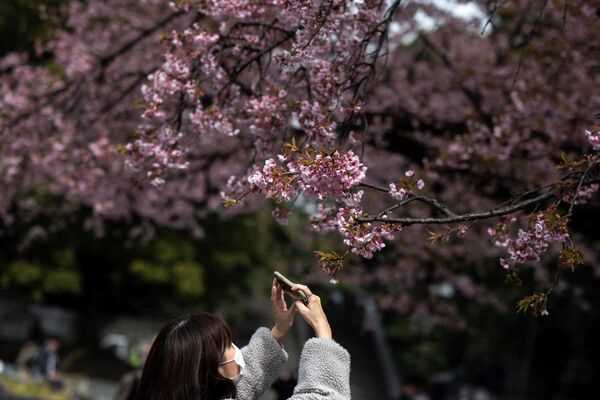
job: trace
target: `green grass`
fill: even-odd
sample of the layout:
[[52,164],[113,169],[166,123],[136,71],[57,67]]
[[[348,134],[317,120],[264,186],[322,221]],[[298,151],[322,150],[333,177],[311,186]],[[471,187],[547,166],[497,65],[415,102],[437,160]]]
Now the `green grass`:
[[69,398],[67,388],[59,391],[53,391],[47,383],[37,383],[18,380],[4,376],[0,376],[0,384],[6,391],[12,395],[30,398],[35,398],[41,400],[66,400]]

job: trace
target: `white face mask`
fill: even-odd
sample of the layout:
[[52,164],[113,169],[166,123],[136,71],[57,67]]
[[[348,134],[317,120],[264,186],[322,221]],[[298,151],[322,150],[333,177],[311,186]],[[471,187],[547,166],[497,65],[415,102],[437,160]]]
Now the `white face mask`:
[[219,365],[223,365],[228,363],[231,362],[235,362],[238,366],[240,370],[240,373],[236,376],[232,378],[228,378],[231,379],[236,384],[239,380],[243,370],[244,369],[246,364],[241,351],[236,345],[232,343],[233,348],[234,346],[235,352],[234,357],[232,360],[228,360],[220,363]]

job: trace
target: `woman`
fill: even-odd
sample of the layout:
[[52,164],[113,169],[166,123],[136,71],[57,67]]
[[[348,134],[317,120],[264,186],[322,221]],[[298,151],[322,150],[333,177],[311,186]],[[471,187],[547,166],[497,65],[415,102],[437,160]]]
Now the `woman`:
[[280,369],[287,360],[287,354],[281,343],[293,324],[295,314],[299,313],[312,328],[316,336],[305,343],[301,354],[298,377],[298,383],[290,400],[350,400],[349,374],[350,370],[350,357],[348,352],[332,339],[332,332],[319,297],[311,293],[308,287],[297,284],[292,287],[293,291],[301,290],[308,296],[308,305],[298,301],[288,308],[284,299],[284,292],[275,279],[272,284],[271,297],[275,323],[272,329],[261,327],[254,333],[248,345],[241,350],[231,341],[231,332],[223,320],[206,312],[174,320],[162,329],[152,345],[145,364],[136,396],[136,400],[219,400],[223,399],[254,400],[264,393],[278,376]]

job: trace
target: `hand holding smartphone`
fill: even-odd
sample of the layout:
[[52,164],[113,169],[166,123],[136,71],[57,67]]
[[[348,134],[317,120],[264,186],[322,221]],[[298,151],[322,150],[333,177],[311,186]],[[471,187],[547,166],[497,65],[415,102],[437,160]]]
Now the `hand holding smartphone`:
[[274,276],[283,289],[286,294],[287,294],[295,300],[300,300],[306,305],[308,305],[308,298],[306,294],[300,290],[293,290],[292,288],[293,282],[291,281],[278,271],[274,271]]
[[[276,271],[274,273],[275,278],[285,293],[286,293],[296,301],[300,301],[303,303],[297,305],[298,312],[302,315],[302,317],[313,329],[317,337],[322,338],[332,338],[332,333],[331,328],[321,304],[320,297],[311,293],[309,288],[303,285],[298,285],[296,289],[291,289],[295,284],[280,273],[280,272]],[[311,300],[308,301],[309,295]],[[302,286],[302,289],[297,288]]]

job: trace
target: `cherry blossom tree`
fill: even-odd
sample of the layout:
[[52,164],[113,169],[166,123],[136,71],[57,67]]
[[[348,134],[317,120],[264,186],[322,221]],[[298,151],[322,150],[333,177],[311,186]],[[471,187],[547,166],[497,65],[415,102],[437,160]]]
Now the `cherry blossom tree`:
[[[519,276],[520,265],[540,261],[551,247],[560,247],[560,264],[572,268],[584,261],[598,266],[595,253],[585,242],[577,247],[569,225],[578,205],[592,200],[598,185],[600,129],[591,118],[600,106],[597,50],[590,38],[598,37],[598,10],[588,2],[470,1],[480,16],[469,19],[438,3],[421,1],[271,0],[94,1],[68,3],[66,29],[57,31],[52,41],[39,44],[39,53],[52,55],[48,63],[33,63],[17,53],[6,56],[0,63],[2,92],[0,179],[6,189],[0,198],[3,223],[10,224],[17,210],[35,212],[39,188],[94,209],[93,226],[101,227],[102,219],[141,217],[145,221],[199,231],[198,215],[223,204],[231,211],[256,206],[265,198],[276,204],[275,217],[282,219],[291,212],[309,213],[315,232],[338,232],[345,250],[315,249],[321,267],[333,277],[345,265],[378,256],[391,244],[388,258],[378,260],[383,268],[357,269],[346,277],[380,285],[380,305],[418,314],[429,312],[410,300],[403,289],[418,286],[420,279],[445,279],[466,298],[497,304],[493,296],[481,296],[483,288],[467,275],[436,264],[423,278],[422,266],[433,264],[438,257],[476,259],[495,257],[509,276]],[[561,269],[536,268],[536,278],[546,289],[522,300],[519,307],[546,315],[548,295],[558,287]],[[438,312],[453,314],[438,302]]]

